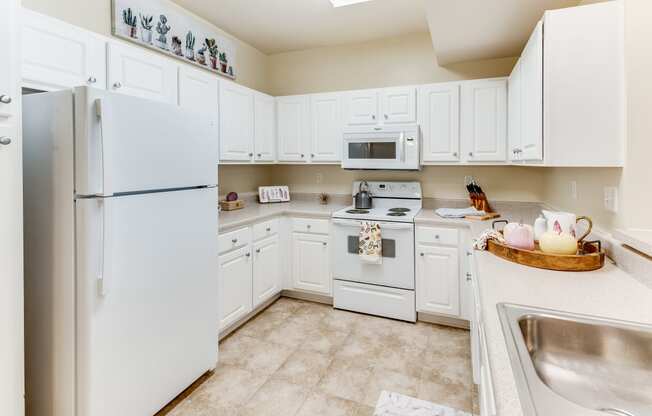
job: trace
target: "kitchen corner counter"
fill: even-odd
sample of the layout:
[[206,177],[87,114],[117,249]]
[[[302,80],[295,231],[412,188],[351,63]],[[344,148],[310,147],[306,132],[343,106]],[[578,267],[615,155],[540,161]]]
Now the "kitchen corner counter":
[[347,205],[335,203],[331,203],[323,205],[316,201],[310,201],[301,200],[281,203],[260,204],[253,201],[247,201],[248,205],[242,209],[234,211],[221,211],[219,215],[219,232],[223,232],[255,223],[269,218],[281,216],[295,216],[315,218],[330,218],[332,213],[345,207]]

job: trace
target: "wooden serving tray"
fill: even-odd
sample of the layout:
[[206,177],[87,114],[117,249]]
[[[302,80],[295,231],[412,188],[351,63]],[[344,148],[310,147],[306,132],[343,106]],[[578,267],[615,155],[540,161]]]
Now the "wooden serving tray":
[[493,240],[489,240],[487,246],[488,251],[500,257],[512,262],[532,267],[551,270],[562,271],[590,271],[599,269],[604,266],[605,258],[605,253],[602,249],[599,241],[578,243],[579,254],[575,255],[561,255],[545,253],[540,250],[537,242],[533,251],[515,248],[499,243]]

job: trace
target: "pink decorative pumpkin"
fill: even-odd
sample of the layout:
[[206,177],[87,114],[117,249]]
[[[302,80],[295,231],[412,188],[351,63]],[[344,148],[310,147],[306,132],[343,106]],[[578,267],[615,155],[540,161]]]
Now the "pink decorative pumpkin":
[[508,245],[512,247],[528,250],[534,250],[535,246],[534,239],[534,234],[532,226],[526,224],[514,223],[510,223],[505,226],[503,231],[506,243]]

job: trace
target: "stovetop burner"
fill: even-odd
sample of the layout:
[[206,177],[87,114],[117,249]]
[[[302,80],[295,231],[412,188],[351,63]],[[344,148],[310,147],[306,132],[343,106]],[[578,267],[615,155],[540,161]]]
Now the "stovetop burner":
[[349,209],[351,210],[347,210],[346,213],[353,214],[367,214],[371,211],[363,209],[362,209]]
[[386,215],[388,216],[395,217],[400,217],[405,216],[407,215],[403,212],[390,212]]
[[390,207],[389,212],[396,213],[404,213],[409,212],[412,210],[408,208],[397,207],[399,208],[391,208]]

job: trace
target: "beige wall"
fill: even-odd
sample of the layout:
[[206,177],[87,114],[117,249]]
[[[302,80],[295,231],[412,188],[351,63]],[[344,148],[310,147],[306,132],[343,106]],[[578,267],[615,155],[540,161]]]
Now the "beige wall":
[[388,39],[356,44],[328,47],[271,55],[269,63],[269,80],[271,93],[275,95],[284,95],[379,87],[436,82],[464,79],[504,76],[510,73],[517,58],[509,58],[456,64],[445,68],[437,65],[430,35],[426,32]]
[[[94,32],[107,36],[111,36],[111,0],[22,0],[22,6],[53,17]],[[251,46],[234,38],[227,33],[207,22],[210,26],[214,27],[216,32],[233,38],[237,49],[237,82],[252,88],[262,91],[267,92],[268,82],[267,56]]]
[[273,167],[266,165],[223,165],[219,166],[218,170],[219,184],[219,192],[220,196],[224,195],[229,192],[235,192],[239,193],[250,192],[257,192],[259,186],[269,185],[273,184],[272,173]]

